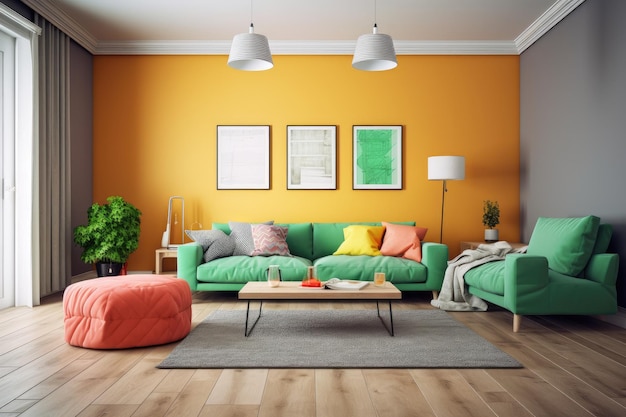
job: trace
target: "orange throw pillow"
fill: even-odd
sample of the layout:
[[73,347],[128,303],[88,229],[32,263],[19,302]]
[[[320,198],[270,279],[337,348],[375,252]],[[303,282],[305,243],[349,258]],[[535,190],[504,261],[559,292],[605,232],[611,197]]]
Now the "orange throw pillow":
[[380,251],[382,255],[401,257],[419,262],[422,260],[421,243],[424,239],[428,229],[415,226],[401,225],[385,222],[381,222],[385,229],[382,245]]

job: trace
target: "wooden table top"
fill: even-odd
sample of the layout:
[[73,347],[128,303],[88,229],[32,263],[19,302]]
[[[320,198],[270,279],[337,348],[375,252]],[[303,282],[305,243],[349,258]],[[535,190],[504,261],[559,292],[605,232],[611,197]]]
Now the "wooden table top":
[[282,281],[278,287],[270,287],[266,281],[256,281],[254,282],[249,282],[238,292],[238,298],[245,300],[304,299],[314,299],[327,300],[340,299],[346,300],[348,299],[381,300],[402,299],[402,293],[391,282],[385,282],[384,286],[379,287],[371,283],[367,286],[359,290],[334,290],[330,289],[302,287],[301,282],[297,281],[289,282]]

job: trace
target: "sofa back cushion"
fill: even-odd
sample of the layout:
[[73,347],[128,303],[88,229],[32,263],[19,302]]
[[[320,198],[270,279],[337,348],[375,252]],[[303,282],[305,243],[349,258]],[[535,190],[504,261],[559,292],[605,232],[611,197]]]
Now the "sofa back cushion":
[[529,255],[543,256],[547,258],[549,268],[559,273],[571,276],[579,276],[588,262],[593,250],[598,232],[600,220],[596,215],[576,218],[552,218],[542,217],[538,219],[530,239],[527,251]]
[[311,223],[297,223],[279,224],[277,225],[289,227],[286,239],[291,254],[311,260],[313,259],[313,232]]
[[612,235],[612,226],[608,224],[600,224],[598,230],[596,241],[593,250],[593,254],[606,253],[608,249]]

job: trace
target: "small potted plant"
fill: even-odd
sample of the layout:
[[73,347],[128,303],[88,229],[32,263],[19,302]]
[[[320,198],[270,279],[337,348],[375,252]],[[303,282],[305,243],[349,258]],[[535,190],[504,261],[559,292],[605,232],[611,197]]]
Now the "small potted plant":
[[493,228],[499,224],[500,211],[498,202],[494,201],[486,200],[483,206],[483,225],[489,229],[485,229],[484,237],[485,241],[490,242],[494,242],[499,240],[499,236],[498,229]]
[[88,224],[79,226],[74,229],[74,242],[83,248],[81,260],[86,263],[96,264],[98,276],[119,275],[130,254],[138,248],[140,231],[140,220],[141,212],[134,206],[119,196],[109,196],[106,204],[94,203],[88,210]]

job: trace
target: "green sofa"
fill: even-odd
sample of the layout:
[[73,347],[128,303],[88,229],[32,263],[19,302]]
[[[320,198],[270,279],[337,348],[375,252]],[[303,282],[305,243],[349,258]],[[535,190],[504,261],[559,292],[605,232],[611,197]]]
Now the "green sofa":
[[613,229],[607,224],[600,224],[600,218],[592,216],[574,218],[539,218],[533,231],[526,254],[508,254],[503,261],[491,262],[471,269],[463,275],[470,294],[514,312],[513,332],[519,331],[522,315],[594,315],[615,314],[617,310],[616,284],[619,258],[617,254],[607,253]]
[[[300,223],[276,224],[288,228],[286,239],[291,256],[229,256],[203,262],[203,249],[200,244],[193,242],[179,246],[177,255],[178,277],[186,280],[193,291],[238,291],[249,281],[266,281],[266,271],[269,265],[279,265],[283,281],[300,281],[305,278],[309,266],[315,265],[319,279],[324,281],[334,277],[353,280],[373,280],[374,272],[385,272],[386,278],[402,291],[432,291],[435,298],[441,287],[448,258],[448,249],[446,245],[428,242],[422,242],[422,262],[417,262],[403,257],[356,255],[332,255],[344,241],[344,228],[351,225],[381,226],[381,223],[369,222],[356,222],[352,223]],[[230,235],[230,229],[228,223],[213,223],[212,229],[219,229]],[[401,224],[414,226],[415,222],[402,222]]]

